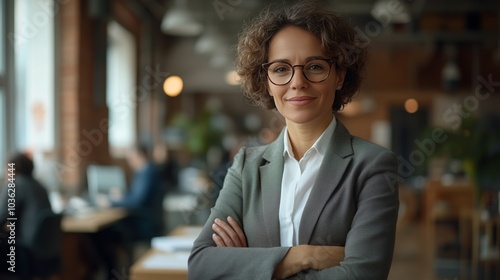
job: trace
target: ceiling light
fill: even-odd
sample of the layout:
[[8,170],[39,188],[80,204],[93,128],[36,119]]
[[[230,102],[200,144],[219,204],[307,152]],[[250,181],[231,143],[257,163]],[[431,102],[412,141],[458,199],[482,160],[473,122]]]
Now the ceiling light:
[[183,83],[182,79],[178,76],[169,76],[164,82],[163,87],[165,94],[171,97],[173,97],[178,96],[181,92],[183,88]]
[[195,51],[198,53],[203,54],[216,52],[223,44],[224,46],[224,37],[212,26],[210,26],[195,43]]
[[414,113],[418,111],[419,105],[416,99],[411,98],[406,100],[404,105],[405,109],[408,113]]
[[170,35],[179,36],[196,36],[200,35],[203,29],[203,25],[198,21],[191,11],[188,10],[186,0],[177,0],[173,8],[169,9],[165,14],[162,21],[161,26],[162,31],[166,34]]

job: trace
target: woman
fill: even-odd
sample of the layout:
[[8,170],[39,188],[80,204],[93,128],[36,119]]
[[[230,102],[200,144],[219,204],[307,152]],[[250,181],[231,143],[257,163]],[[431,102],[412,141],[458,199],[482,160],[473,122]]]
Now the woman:
[[237,54],[237,65],[247,97],[270,110],[276,108],[285,119],[286,126],[274,142],[266,146],[241,149],[228,172],[218,200],[205,226],[194,244],[189,261],[189,279],[269,279],[273,278],[328,279],[386,279],[391,265],[398,208],[398,195],[396,183],[397,159],[392,153],[381,147],[351,135],[335,116],[359,89],[366,58],[366,42],[360,41],[354,30],[345,20],[315,4],[299,3],[293,6],[263,11],[259,17],[249,24],[239,38]]

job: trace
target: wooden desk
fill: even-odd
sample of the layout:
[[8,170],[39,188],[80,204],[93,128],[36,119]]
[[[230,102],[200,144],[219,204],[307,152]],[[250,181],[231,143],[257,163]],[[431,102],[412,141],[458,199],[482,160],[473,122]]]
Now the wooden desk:
[[432,227],[434,222],[441,220],[453,220],[458,221],[460,212],[465,209],[473,209],[475,201],[474,198],[474,187],[466,181],[456,182],[450,185],[443,185],[441,181],[434,180],[430,180],[425,184],[424,195],[424,219],[428,225]]
[[62,228],[63,232],[72,233],[95,233],[112,224],[126,217],[127,213],[125,209],[119,208],[111,208],[107,209],[102,209],[94,210],[91,212],[73,216],[65,216],[62,221]]
[[121,220],[127,216],[126,210],[119,208],[109,208],[96,210],[89,212],[71,216],[64,216],[61,223],[63,233],[61,242],[62,244],[62,255],[63,267],[58,279],[68,279],[79,280],[88,279],[96,268],[92,261],[95,256],[91,252],[94,245],[90,242],[89,234],[95,234],[109,226]]
[[140,280],[188,280],[187,269],[187,263],[186,265],[186,269],[168,269],[150,268],[146,268],[143,263],[150,257],[165,255],[170,255],[174,253],[170,253],[152,249],[149,249],[131,268],[131,279]]
[[[144,266],[145,261],[151,257],[160,256],[168,256],[168,255],[172,256],[176,253],[162,251],[153,249],[150,249],[131,267],[130,272],[130,279],[141,280],[184,280],[188,279],[187,274],[187,262],[185,269],[154,268],[148,268]],[[170,236],[191,236],[196,237],[199,233],[201,231],[201,227],[194,227],[191,226],[187,227],[180,227],[173,230]]]

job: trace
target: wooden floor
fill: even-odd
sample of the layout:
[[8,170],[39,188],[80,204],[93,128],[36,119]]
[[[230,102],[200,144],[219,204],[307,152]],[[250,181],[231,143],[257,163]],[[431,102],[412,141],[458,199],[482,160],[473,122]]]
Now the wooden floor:
[[[467,277],[460,279],[460,269],[458,256],[447,256],[442,253],[438,253],[438,244],[453,244],[456,232],[445,226],[438,227],[433,231],[419,223],[410,223],[398,228],[393,262],[388,280],[450,280],[467,279]],[[440,252],[444,251],[442,248]]]
[[393,262],[388,280],[399,280],[403,279],[408,280],[436,279],[433,270],[433,253],[430,234],[424,227],[415,223],[407,224],[398,229],[397,234]]

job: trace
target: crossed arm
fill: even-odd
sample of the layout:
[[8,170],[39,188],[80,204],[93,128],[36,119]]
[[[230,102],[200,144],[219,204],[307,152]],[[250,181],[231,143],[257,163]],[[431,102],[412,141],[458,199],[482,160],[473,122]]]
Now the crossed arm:
[[[338,246],[324,246],[304,245],[292,246],[276,268],[273,274],[273,278],[278,279],[284,279],[301,271],[309,269],[320,270],[336,266],[344,259],[344,247]],[[217,247],[247,247],[246,237],[243,231],[237,222],[232,217],[228,217],[226,222],[216,218],[212,228],[215,233],[211,236]]]
[[381,153],[363,165],[352,167],[360,170],[353,170],[350,174],[356,174],[358,184],[353,183],[352,188],[358,187],[356,209],[346,240],[344,247],[301,245],[290,247],[259,247],[253,245],[247,248],[248,241],[265,240],[265,228],[260,229],[250,226],[242,232],[242,220],[245,216],[248,220],[263,219],[259,212],[243,215],[243,195],[241,181],[241,169],[245,161],[245,151],[240,151],[233,166],[229,171],[218,201],[211,214],[209,221],[195,243],[189,261],[189,279],[209,278],[214,279],[261,279],[278,278],[329,279],[386,279],[391,263],[398,206],[397,187],[391,185],[392,172],[397,169],[397,160],[391,153]]

